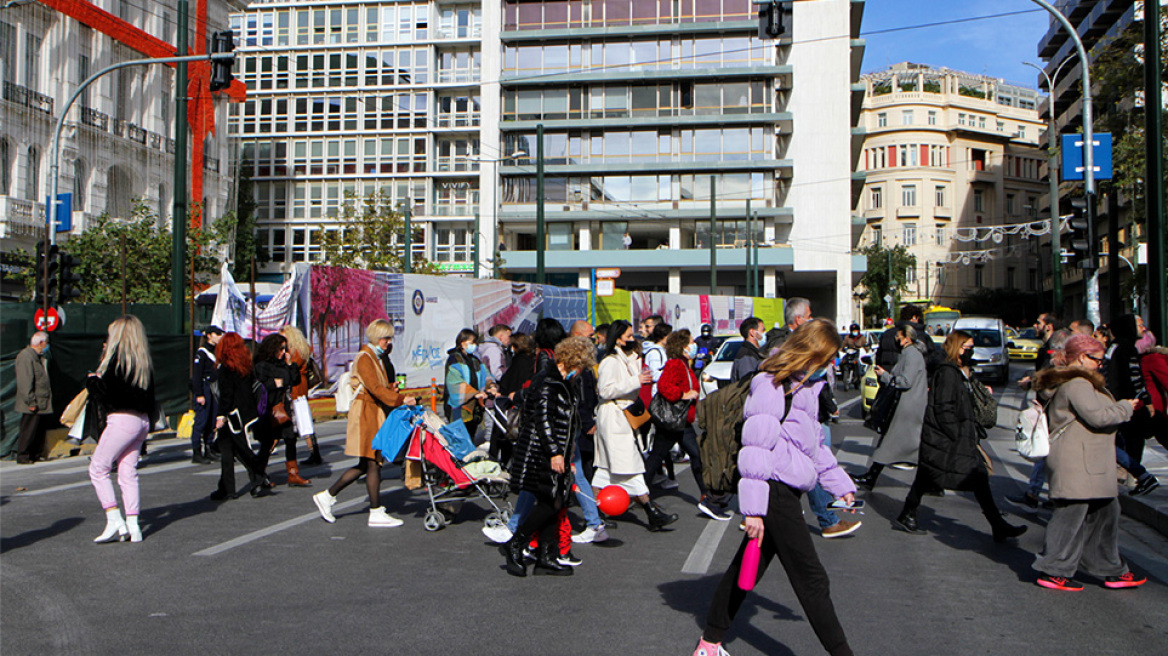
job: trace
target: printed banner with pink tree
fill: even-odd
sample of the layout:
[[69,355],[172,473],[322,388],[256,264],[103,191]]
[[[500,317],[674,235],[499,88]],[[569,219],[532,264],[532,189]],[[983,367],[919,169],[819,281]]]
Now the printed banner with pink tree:
[[375,319],[390,319],[388,307],[391,278],[396,276],[400,281],[400,274],[394,274],[327,266],[313,266],[311,270],[311,288],[310,337],[316,357],[329,380],[334,380],[346,370],[365,341],[364,328]]

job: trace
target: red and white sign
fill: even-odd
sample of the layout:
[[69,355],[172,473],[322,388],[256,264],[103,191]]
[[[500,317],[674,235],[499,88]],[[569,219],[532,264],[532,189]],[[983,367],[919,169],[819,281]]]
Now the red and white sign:
[[596,270],[596,274],[595,274],[598,279],[615,279],[620,277],[622,271],[618,268],[600,268]]
[[52,332],[56,330],[61,324],[60,317],[56,308],[49,307],[46,321],[46,314],[43,308],[37,309],[34,315],[34,323],[37,330]]

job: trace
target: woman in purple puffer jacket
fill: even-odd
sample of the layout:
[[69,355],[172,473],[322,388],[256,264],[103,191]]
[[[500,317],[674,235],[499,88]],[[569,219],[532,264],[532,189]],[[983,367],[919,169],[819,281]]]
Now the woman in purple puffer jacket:
[[831,602],[828,577],[818,558],[802,514],[801,497],[818,483],[830,494],[850,505],[854,500],[855,484],[839,466],[830,450],[822,446],[822,428],[818,420],[820,393],[828,366],[840,348],[840,339],[833,322],[817,318],[796,329],[779,350],[760,365],[760,373],[751,381],[751,391],[744,408],[743,446],[738,455],[740,511],[745,515],[746,536],[716,590],[708,613],[706,628],[693,656],[717,656],[724,653],[720,644],[747,594],[736,585],[746,548],[750,539],[761,538],[760,579],[773,557],[777,555],[815,632],[826,651],[834,656],[850,656],[852,652]]

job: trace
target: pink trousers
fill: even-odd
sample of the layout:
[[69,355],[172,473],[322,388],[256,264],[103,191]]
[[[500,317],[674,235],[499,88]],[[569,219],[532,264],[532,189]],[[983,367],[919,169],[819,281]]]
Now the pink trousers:
[[139,494],[137,466],[141,446],[148,434],[149,423],[145,414],[118,412],[108,415],[106,427],[92,456],[89,470],[90,478],[103,509],[108,510],[118,506],[110,474],[114,462],[118,467],[118,482],[122,492],[125,514],[129,516],[139,515]]

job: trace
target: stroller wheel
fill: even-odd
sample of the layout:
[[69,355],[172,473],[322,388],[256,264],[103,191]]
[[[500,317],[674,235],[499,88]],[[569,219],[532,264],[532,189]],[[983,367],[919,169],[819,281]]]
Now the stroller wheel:
[[501,513],[497,512],[492,512],[484,519],[484,525],[488,528],[496,528],[507,525],[507,521],[501,517]]
[[509,523],[512,516],[512,513],[510,509],[502,509],[498,514],[502,525],[506,525]]
[[423,523],[426,530],[432,532],[440,530],[445,527],[445,523],[441,514],[432,510],[426,513]]

